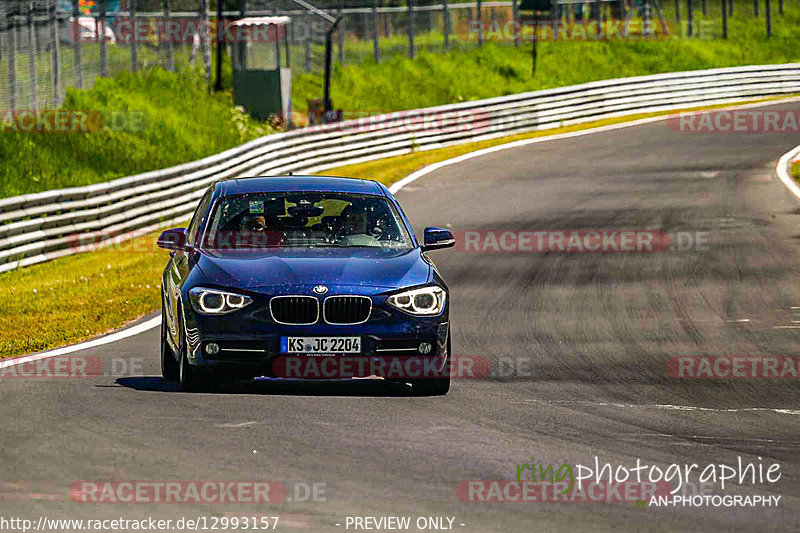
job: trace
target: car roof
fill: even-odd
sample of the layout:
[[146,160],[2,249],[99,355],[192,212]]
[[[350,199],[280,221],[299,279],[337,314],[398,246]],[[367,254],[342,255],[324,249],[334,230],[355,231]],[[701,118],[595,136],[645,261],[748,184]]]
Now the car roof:
[[240,177],[221,180],[219,184],[219,191],[222,196],[253,193],[310,191],[317,192],[333,192],[385,196],[384,189],[379,183],[369,180],[342,177],[322,176],[293,175],[291,176],[251,177]]

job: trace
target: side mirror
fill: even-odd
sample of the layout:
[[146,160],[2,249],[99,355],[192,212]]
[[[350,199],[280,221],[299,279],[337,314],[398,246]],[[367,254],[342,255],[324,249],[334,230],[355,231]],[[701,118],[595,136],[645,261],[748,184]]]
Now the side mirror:
[[453,247],[456,241],[451,231],[442,228],[434,227],[429,227],[424,229],[424,243],[422,246],[422,251],[427,251]]
[[175,228],[164,231],[159,237],[157,241],[157,246],[164,249],[182,251],[189,251],[193,248],[187,244],[187,230],[184,228]]

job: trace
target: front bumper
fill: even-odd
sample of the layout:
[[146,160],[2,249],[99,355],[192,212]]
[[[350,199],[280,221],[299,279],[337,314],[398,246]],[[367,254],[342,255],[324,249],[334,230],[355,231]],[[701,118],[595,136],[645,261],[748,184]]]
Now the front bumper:
[[[448,316],[447,309],[437,317],[412,317],[396,311],[386,309],[374,314],[374,318],[363,324],[344,326],[337,326],[321,323],[308,326],[281,325],[274,322],[259,308],[230,315],[215,317],[195,313],[190,309],[185,309],[188,363],[211,374],[232,374],[244,377],[262,376],[277,377],[342,379],[372,375],[378,361],[387,362],[397,359],[404,361],[410,357],[425,361],[440,369],[448,357]],[[283,336],[306,337],[322,336],[329,337],[357,336],[361,338],[361,355],[308,356],[295,354],[282,354],[279,350]],[[300,375],[286,375],[287,368],[298,368],[287,362],[287,358],[324,360],[334,358],[348,369],[344,373]],[[428,354],[421,354],[418,350],[420,343],[432,343],[433,349]],[[219,351],[211,356],[205,348],[211,343],[217,344]],[[345,366],[347,360],[361,360],[360,364]]]

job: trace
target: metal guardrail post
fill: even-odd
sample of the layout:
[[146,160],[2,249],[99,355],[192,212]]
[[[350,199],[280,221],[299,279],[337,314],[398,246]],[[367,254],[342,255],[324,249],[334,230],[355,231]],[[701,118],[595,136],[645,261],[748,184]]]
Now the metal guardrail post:
[[380,47],[379,22],[378,5],[377,0],[373,0],[372,5],[372,15],[371,19],[372,25],[373,49],[373,58],[376,64],[380,62]]
[[765,0],[765,11],[766,33],[767,37],[772,36],[772,27],[771,4],[771,0]]
[[311,37],[312,26],[313,26],[311,17],[307,16],[303,18],[306,22],[308,29],[308,35],[304,42],[305,64],[305,71],[311,71],[312,69]]
[[60,38],[59,31],[58,16],[56,10],[56,0],[51,0],[51,4],[48,9],[51,19],[51,34],[53,39],[52,62],[52,72],[54,88],[54,103],[56,107],[60,106],[63,100],[62,78],[61,69]]
[[78,21],[80,14],[78,0],[73,0],[73,21],[70,26],[69,33],[72,37],[74,44],[73,52],[74,54],[74,64],[77,78],[76,85],[78,89],[83,89],[82,52],[82,29]]
[[100,0],[100,23],[99,27],[96,20],[95,23],[95,28],[100,45],[100,52],[99,56],[101,76],[106,77],[108,76],[108,69],[107,46],[105,33],[107,26],[107,0]]
[[723,39],[728,39],[728,0],[721,0],[722,29],[722,35]]
[[132,30],[130,47],[131,59],[131,68],[132,72],[136,72],[138,69],[138,32],[136,28],[136,20],[137,0],[129,0],[129,13]]
[[[450,50],[450,35],[452,30],[451,25],[451,15],[447,0],[442,0],[443,18],[444,42],[444,46],[445,50]],[[516,3],[516,0],[513,1]]]
[[522,29],[521,24],[519,19],[518,0],[512,0],[512,19],[514,22],[514,46],[518,48],[521,43],[521,37]]
[[16,78],[16,67],[17,45],[17,26],[9,17],[10,49],[8,64],[9,96],[11,110],[16,110],[17,101],[16,94],[16,87],[17,83]]
[[694,19],[693,4],[693,0],[687,0],[687,36],[692,38],[694,31]]
[[407,27],[409,43],[409,58],[412,59],[416,58],[415,41],[414,9],[413,8],[414,4],[413,0],[407,0],[407,16],[408,20],[407,23]]
[[482,0],[477,0],[477,4],[476,8],[477,14],[477,27],[479,28],[478,39],[478,46],[482,46],[484,39],[484,33],[482,15]]
[[[173,45],[169,32],[165,31],[165,36],[164,45],[166,49],[166,61],[167,65],[166,67],[168,71],[175,71]],[[171,23],[171,17],[170,0],[163,0],[163,14],[165,27]]]
[[29,8],[28,27],[30,40],[28,49],[29,65],[30,94],[31,104],[31,109],[38,110],[38,88],[36,62],[37,62],[37,38],[34,17],[34,2],[29,2]]
[[338,56],[340,65],[345,63],[345,31],[344,8],[344,0],[340,0],[339,5],[339,12],[338,16],[340,20],[339,25],[337,36],[338,48]]

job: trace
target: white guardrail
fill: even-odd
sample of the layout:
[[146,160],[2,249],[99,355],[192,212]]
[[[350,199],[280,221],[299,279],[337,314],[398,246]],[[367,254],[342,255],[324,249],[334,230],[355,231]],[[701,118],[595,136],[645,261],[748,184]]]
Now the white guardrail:
[[741,67],[675,73],[593,82],[580,85],[382,115],[270,135],[198,161],[99,184],[0,199],[0,272],[9,270],[92,249],[171,225],[190,216],[205,189],[215,181],[225,177],[317,172],[327,168],[444,147],[467,142],[633,114],[735,102],[753,98],[800,93],[800,63]]

